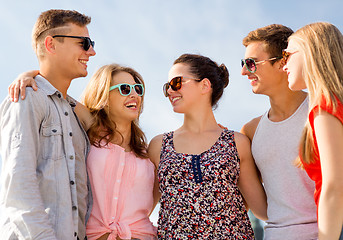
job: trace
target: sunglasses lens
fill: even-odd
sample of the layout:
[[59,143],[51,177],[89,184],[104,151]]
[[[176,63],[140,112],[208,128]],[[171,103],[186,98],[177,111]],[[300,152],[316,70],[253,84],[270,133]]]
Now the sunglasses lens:
[[141,85],[136,84],[135,86],[134,84],[134,88],[136,92],[139,96],[142,96],[143,94],[143,86]]
[[83,42],[83,47],[85,51],[89,51],[88,50],[90,47],[90,40],[91,39],[85,38]]
[[282,61],[283,59],[283,64],[286,64],[290,54],[288,52],[284,51],[282,53],[282,58],[283,56]]
[[177,91],[181,89],[182,83],[182,77],[176,77],[172,79],[169,83],[169,84],[171,87],[173,91]]
[[242,59],[241,62],[241,67],[244,67],[244,61],[246,60]]
[[163,86],[163,92],[166,98],[167,96],[168,98],[168,94],[169,95],[167,91],[168,91],[170,85],[168,84],[170,83],[165,83]]
[[83,47],[85,51],[88,51],[91,45],[94,49],[95,43],[93,40],[92,42],[90,38],[85,38],[83,42]]
[[249,58],[247,59],[245,59],[246,66],[249,71],[253,73],[254,72],[256,71],[256,65],[254,60]]
[[130,94],[131,93],[131,89],[130,85],[126,84],[122,84],[120,87],[120,91],[121,95],[126,96]]

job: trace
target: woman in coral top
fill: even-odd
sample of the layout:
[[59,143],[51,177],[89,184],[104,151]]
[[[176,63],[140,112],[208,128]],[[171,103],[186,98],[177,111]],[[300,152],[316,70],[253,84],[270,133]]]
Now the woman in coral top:
[[87,225],[87,236],[89,240],[96,239],[107,240],[130,239],[150,240],[156,238],[156,230],[149,219],[149,215],[152,210],[153,202],[154,166],[147,157],[147,147],[145,135],[139,127],[138,120],[142,110],[144,94],[144,83],[142,77],[133,69],[114,64],[102,66],[93,76],[84,92],[83,102],[85,107],[80,104],[75,108],[80,119],[88,130],[88,135],[91,143],[91,147],[87,162],[87,167],[93,195],[93,207]]
[[310,110],[308,121],[305,127],[301,143],[301,147],[300,158],[303,166],[312,180],[316,182],[316,189],[314,195],[315,200],[317,204],[319,235],[319,239],[343,239],[342,229],[343,223],[343,104],[343,37],[340,31],[333,25],[329,23],[320,22],[307,25],[295,32],[289,39],[289,43],[287,48],[284,52],[284,69],[288,74],[289,87],[293,90],[308,89]]

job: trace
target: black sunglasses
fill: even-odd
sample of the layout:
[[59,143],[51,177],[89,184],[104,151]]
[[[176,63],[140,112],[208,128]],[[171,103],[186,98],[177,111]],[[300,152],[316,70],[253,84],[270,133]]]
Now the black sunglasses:
[[243,59],[241,59],[241,67],[243,67],[245,66],[250,73],[255,73],[257,69],[257,67],[256,65],[264,62],[269,61],[280,59],[283,57],[274,57],[272,58],[260,61],[255,62],[255,60],[251,58]]
[[[183,83],[187,83],[189,81],[193,80],[198,82],[202,81],[199,79],[195,79],[186,77],[178,76],[179,77],[175,77],[168,82],[163,85],[163,92],[165,96],[166,97],[170,96],[169,95],[167,91],[168,91],[169,87],[171,87],[173,91],[177,91],[181,89]],[[187,81],[183,81],[183,79],[188,79]]]
[[61,35],[55,35],[51,37],[54,37],[52,38],[61,37],[72,38],[81,39],[83,40],[82,45],[83,49],[86,51],[88,51],[91,45],[94,49],[95,43],[94,41],[93,41],[88,37],[75,36]]
[[111,91],[117,88],[118,88],[121,95],[123,96],[127,96],[131,94],[131,90],[134,89],[138,96],[143,96],[144,92],[144,88],[142,84],[135,84],[133,85],[125,83],[121,83],[110,87],[109,91]]

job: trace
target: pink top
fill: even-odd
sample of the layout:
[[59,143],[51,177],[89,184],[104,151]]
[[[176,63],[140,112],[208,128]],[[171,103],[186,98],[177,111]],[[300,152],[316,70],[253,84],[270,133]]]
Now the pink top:
[[150,221],[148,216],[152,209],[153,203],[154,166],[149,159],[142,159],[137,157],[131,152],[125,152],[123,148],[117,145],[109,143],[108,147],[100,148],[92,146],[91,147],[87,162],[87,168],[91,185],[93,197],[93,206],[90,217],[87,224],[87,236],[89,240],[97,239],[106,233],[110,233],[108,240],[114,240],[118,237],[125,239],[138,238],[144,240],[156,239],[156,229]]

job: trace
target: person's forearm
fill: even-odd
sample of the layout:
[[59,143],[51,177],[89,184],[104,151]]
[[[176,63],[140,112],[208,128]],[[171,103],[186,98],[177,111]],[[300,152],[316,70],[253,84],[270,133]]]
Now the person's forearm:
[[340,235],[342,229],[343,223],[343,194],[341,190],[335,189],[337,190],[331,189],[326,189],[325,186],[322,190],[321,195],[319,202],[318,213],[319,240],[334,239],[338,239]]

